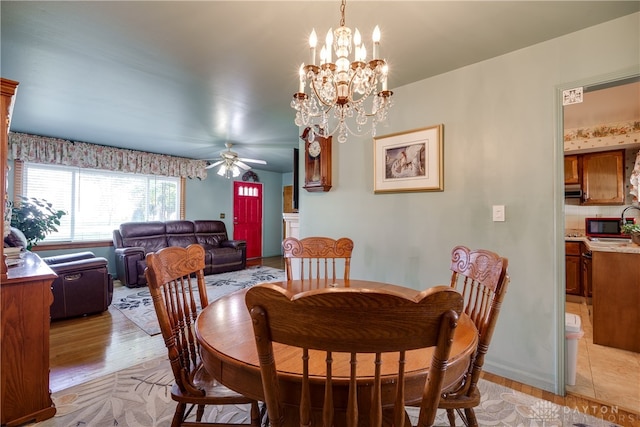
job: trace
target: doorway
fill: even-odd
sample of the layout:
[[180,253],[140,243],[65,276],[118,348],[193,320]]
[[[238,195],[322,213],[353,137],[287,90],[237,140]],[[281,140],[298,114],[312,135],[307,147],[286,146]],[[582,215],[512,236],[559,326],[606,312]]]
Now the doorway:
[[263,199],[263,188],[261,183],[251,183],[238,181],[234,181],[234,231],[233,236],[234,240],[245,240],[247,244],[246,253],[247,259],[262,258],[262,247]]
[[[560,160],[564,159],[565,145],[572,147],[572,154],[611,150],[619,147],[594,144],[587,136],[592,135],[594,130],[602,130],[605,134],[601,142],[605,142],[607,128],[637,122],[640,118],[637,95],[640,78],[636,71],[623,73],[571,84],[559,90],[559,108],[558,135]],[[585,335],[578,343],[578,356],[576,385],[565,384],[564,389],[566,393],[581,396],[610,405],[633,410],[640,406],[640,393],[635,385],[635,378],[640,378],[640,354],[593,344],[592,335],[592,305],[586,295],[582,298],[566,297],[565,290],[568,284],[565,277],[565,287],[560,291],[565,303],[559,308],[565,311],[558,316],[564,323],[564,312],[580,315]],[[561,203],[564,235],[560,237],[564,240],[569,236],[584,236],[584,217],[619,217],[624,206],[582,206],[579,199],[565,199]],[[561,93],[582,88],[582,102],[563,105]],[[638,151],[636,146],[624,146],[629,150]],[[558,362],[564,364],[562,351]],[[627,197],[623,205],[631,204]],[[559,262],[565,261],[563,256]],[[560,335],[564,337],[564,329]],[[629,110],[635,110],[631,115]],[[635,105],[630,107],[629,102]],[[572,138],[577,135],[581,138]],[[562,173],[558,176],[566,176]]]

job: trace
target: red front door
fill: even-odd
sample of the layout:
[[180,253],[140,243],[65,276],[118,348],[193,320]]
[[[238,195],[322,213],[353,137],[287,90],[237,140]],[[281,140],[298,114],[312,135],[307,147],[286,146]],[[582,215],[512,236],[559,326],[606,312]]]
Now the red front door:
[[238,181],[234,181],[234,234],[233,238],[236,240],[245,240],[247,243],[247,259],[262,257],[262,184],[258,183],[250,183]]

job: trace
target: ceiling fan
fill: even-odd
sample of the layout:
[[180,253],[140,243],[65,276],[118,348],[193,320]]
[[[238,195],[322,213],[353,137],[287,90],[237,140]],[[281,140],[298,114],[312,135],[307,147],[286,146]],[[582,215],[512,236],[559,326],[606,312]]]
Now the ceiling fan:
[[245,163],[267,164],[267,162],[263,160],[244,158],[240,158],[237,153],[230,150],[233,144],[228,142],[224,144],[228,150],[220,152],[220,159],[205,167],[208,169],[213,168],[221,164],[221,166],[217,173],[221,176],[232,177],[230,176],[236,177],[240,175],[240,168],[248,171],[252,167]]

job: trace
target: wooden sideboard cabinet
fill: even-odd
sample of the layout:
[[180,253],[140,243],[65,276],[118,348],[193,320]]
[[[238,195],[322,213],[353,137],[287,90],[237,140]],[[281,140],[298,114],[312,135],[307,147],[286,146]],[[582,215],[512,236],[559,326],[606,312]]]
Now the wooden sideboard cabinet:
[[[7,199],[8,165],[8,135],[11,118],[12,109],[16,91],[19,83],[8,79],[0,78],[0,116],[2,120],[0,127],[0,221],[2,221],[2,233],[4,238],[5,226],[4,220]],[[4,250],[3,245],[0,245],[0,277],[3,281],[6,277],[7,267],[4,261]]]
[[566,294],[581,296],[582,292],[581,278],[582,274],[581,263],[581,242],[565,242],[565,254],[566,286]]
[[582,175],[583,205],[620,205],[624,204],[624,150],[610,151],[591,153],[581,155],[582,161]]
[[2,279],[0,286],[1,331],[0,336],[1,368],[0,375],[1,425],[16,426],[32,421],[38,422],[53,417],[56,411],[49,388],[49,343],[50,309],[53,299],[51,288],[52,281],[58,276],[35,253],[27,252],[22,264],[8,268],[6,278]]

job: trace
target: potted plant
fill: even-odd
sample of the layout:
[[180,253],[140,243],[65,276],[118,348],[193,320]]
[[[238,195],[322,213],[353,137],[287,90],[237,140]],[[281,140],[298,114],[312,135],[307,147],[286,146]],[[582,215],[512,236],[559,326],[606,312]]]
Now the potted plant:
[[11,226],[16,228],[24,234],[27,240],[27,245],[26,249],[29,250],[39,242],[45,238],[47,234],[58,231],[57,226],[60,226],[60,218],[67,213],[62,210],[57,210],[52,207],[52,204],[43,199],[23,197],[20,197],[20,205],[12,207],[11,220]]
[[626,224],[621,227],[621,231],[625,234],[627,234],[631,236],[632,242],[636,244],[636,245],[640,245],[640,224]]

